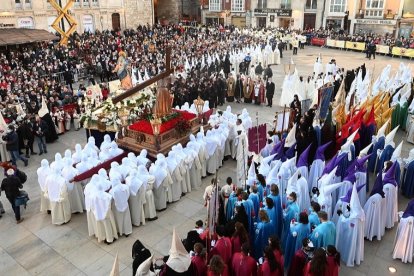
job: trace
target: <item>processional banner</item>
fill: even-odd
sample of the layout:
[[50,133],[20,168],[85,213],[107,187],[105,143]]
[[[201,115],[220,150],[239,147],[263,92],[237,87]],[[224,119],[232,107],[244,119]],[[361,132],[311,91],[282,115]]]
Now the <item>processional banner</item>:
[[319,118],[324,121],[327,115],[334,87],[332,86],[328,86],[330,87],[323,87],[318,90],[319,102]]
[[267,142],[267,139],[266,124],[261,124],[263,125],[256,126],[248,129],[248,149],[250,152],[254,152],[259,155],[260,150],[264,148]]

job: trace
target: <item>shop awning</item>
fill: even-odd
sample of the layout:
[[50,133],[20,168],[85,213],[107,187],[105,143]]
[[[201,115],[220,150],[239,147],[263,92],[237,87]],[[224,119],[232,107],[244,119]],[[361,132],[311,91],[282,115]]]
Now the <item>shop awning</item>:
[[0,46],[13,45],[30,43],[46,41],[58,40],[60,38],[55,35],[45,30],[33,29],[27,29],[12,28],[8,29],[0,29]]

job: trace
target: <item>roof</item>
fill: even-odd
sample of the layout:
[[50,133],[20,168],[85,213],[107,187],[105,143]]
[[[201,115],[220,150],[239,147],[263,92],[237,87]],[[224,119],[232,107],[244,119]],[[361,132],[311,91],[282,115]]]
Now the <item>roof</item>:
[[60,38],[45,30],[36,29],[14,28],[9,29],[0,29],[0,46],[23,44],[36,42],[56,40]]

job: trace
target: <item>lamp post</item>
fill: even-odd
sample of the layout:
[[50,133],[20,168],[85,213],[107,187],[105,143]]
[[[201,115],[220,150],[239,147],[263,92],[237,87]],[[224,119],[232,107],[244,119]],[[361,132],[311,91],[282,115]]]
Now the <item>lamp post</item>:
[[154,118],[150,120],[151,128],[152,126],[153,133],[155,137],[155,145],[157,152],[160,149],[159,138],[161,122],[161,119],[156,117],[154,117]]
[[199,95],[198,97],[195,101],[194,99],[194,104],[196,108],[197,114],[198,112],[199,122],[202,123],[203,115],[204,99],[203,101]]

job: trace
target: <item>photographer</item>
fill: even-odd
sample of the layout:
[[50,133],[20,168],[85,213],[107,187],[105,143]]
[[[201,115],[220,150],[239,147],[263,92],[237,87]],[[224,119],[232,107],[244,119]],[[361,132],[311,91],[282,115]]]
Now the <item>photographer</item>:
[[12,164],[16,166],[16,161],[19,159],[23,161],[26,167],[28,164],[28,159],[24,157],[19,154],[19,149],[18,136],[13,125],[9,125],[8,128],[7,134],[2,137],[3,139],[6,143],[6,147],[7,151],[9,151],[12,158]]
[[15,177],[15,170],[11,168],[9,168],[6,173],[7,177],[3,179],[1,186],[1,191],[5,191],[7,199],[8,199],[12,206],[12,208],[15,214],[16,221],[19,225],[19,223],[24,220],[20,218],[20,206],[16,206],[16,198],[20,195],[20,191],[19,189],[23,188],[23,186],[20,180],[16,175]]

